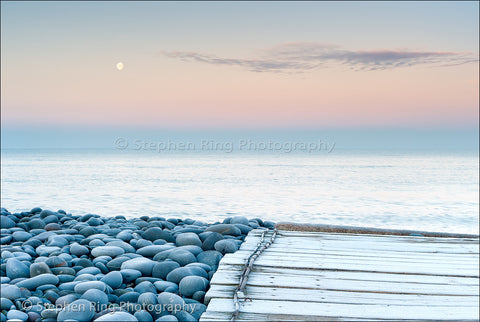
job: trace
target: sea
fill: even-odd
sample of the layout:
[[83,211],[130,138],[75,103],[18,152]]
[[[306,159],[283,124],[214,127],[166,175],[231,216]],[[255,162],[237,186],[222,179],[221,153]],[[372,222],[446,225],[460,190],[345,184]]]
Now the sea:
[[326,149],[315,151],[289,151],[282,147],[278,149],[251,149],[246,152],[229,150],[222,147],[200,151],[181,149],[167,152],[154,146],[128,150],[117,141],[121,148],[103,149],[3,149],[1,156],[1,205],[12,212],[26,211],[38,206],[50,210],[62,209],[76,215],[92,213],[104,216],[124,215],[129,218],[144,216],[160,216],[168,218],[189,218],[211,223],[233,216],[243,216],[278,222],[290,222],[463,233],[479,234],[479,163],[478,152],[382,151],[339,151]]

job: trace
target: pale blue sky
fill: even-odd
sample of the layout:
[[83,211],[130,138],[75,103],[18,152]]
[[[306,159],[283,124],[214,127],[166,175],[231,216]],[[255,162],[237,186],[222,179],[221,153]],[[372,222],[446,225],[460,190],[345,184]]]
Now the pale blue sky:
[[[225,128],[234,127],[323,128],[327,127],[350,128],[423,128],[478,128],[478,91],[479,3],[475,1],[373,1],[369,2],[309,1],[228,2],[80,1],[1,1],[2,132],[6,127],[12,133],[20,129],[50,127],[63,128],[89,126],[114,128],[131,127]],[[277,73],[269,68],[259,71],[271,62],[265,56],[271,48],[284,49],[292,43],[296,46],[313,45],[313,52],[320,51],[327,67]],[[308,60],[287,61],[288,65],[305,66]],[[376,58],[385,70],[371,71],[372,60],[375,68]],[[125,71],[119,72],[114,67],[119,60],[125,63]],[[327,55],[344,55],[343,60],[332,61]],[[339,48],[325,54],[326,43]],[[453,65],[439,68],[434,62]],[[398,62],[391,52],[402,57]],[[452,59],[443,61],[444,54]],[[415,60],[418,55],[427,60]]]

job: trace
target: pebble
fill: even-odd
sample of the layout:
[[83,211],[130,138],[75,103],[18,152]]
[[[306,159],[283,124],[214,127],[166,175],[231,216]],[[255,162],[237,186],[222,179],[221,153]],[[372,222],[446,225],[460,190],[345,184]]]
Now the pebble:
[[223,254],[229,253],[233,253],[237,251],[239,247],[239,245],[234,241],[236,240],[228,239],[224,239],[217,242],[216,242],[214,246],[217,251]]
[[156,262],[150,259],[142,257],[138,257],[140,258],[134,258],[126,261],[121,264],[121,268],[122,270],[127,269],[134,269],[141,272],[143,276],[151,276],[153,267],[156,263]]
[[95,310],[93,305],[90,301],[83,299],[78,299],[69,304],[63,309],[58,313],[57,319],[59,322],[63,322],[68,320],[83,321],[91,321],[91,320],[95,314]]
[[122,285],[123,281],[123,277],[121,272],[117,271],[113,271],[108,273],[107,274],[99,280],[102,282],[103,282],[114,289],[118,288]]
[[187,232],[185,233],[178,234],[175,241],[177,246],[191,245],[200,246],[203,244],[197,234],[191,232]]
[[217,224],[211,226],[204,230],[206,231],[210,231],[219,233],[223,235],[240,236],[241,232],[239,228],[238,229],[235,225],[229,224]]
[[106,314],[94,320],[96,322],[138,322],[137,318],[133,315],[129,313],[125,312],[113,312],[115,313]]
[[21,311],[17,310],[9,310],[6,316],[8,320],[16,320],[25,321],[28,319],[28,315],[25,313]]
[[168,274],[169,273],[176,268],[180,267],[180,264],[174,261],[163,261],[165,262],[160,262],[156,263],[152,269],[152,277],[157,277],[162,279],[165,280]]
[[205,292],[209,283],[210,282],[206,278],[198,276],[187,276],[183,278],[182,278],[179,284],[179,291],[181,295],[188,297],[192,297],[195,292],[200,291]]
[[83,293],[83,294],[80,299],[85,299],[89,301],[94,305],[97,312],[102,310],[106,308],[108,303],[108,296],[103,291],[96,289],[90,289]]
[[106,284],[102,282],[98,281],[88,281],[84,282],[81,282],[75,285],[74,289],[76,293],[78,293],[82,294],[88,290],[92,289],[96,289],[101,291],[105,291],[106,289]]
[[21,281],[16,284],[19,288],[25,288],[29,290],[34,290],[38,287],[42,285],[49,284],[57,285],[59,282],[59,278],[55,275],[47,273],[48,274],[43,274],[30,278]]
[[125,252],[123,248],[116,246],[98,246],[100,247],[95,247],[91,252],[92,256],[96,257],[103,256],[109,256],[113,258],[120,255],[124,254]]
[[15,258],[9,258],[6,263],[6,275],[12,280],[18,278],[29,278],[30,276],[30,271],[29,267],[22,262],[18,260]]

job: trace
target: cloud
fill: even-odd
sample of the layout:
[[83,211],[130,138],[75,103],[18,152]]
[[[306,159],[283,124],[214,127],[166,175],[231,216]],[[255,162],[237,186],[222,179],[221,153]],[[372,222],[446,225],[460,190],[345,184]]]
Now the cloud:
[[189,62],[197,62],[217,65],[238,66],[254,72],[303,72],[323,67],[339,64],[347,66],[355,70],[380,70],[419,65],[451,66],[479,62],[478,53],[398,50],[385,49],[381,50],[348,50],[334,44],[326,44],[314,42],[292,42],[278,45],[262,50],[256,58],[227,58],[209,54],[181,51],[161,52],[165,56]]

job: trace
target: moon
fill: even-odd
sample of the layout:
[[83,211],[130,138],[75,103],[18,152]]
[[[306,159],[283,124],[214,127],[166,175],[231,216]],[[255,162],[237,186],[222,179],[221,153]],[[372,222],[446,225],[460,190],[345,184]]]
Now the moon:
[[121,62],[118,62],[116,65],[117,70],[121,71],[122,69],[123,71],[124,66],[125,65]]

